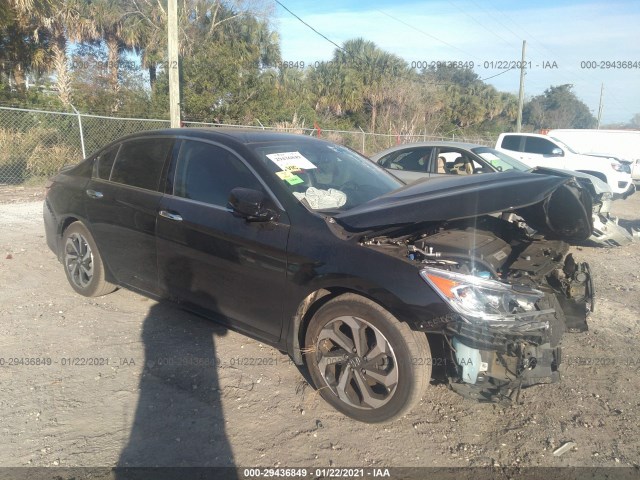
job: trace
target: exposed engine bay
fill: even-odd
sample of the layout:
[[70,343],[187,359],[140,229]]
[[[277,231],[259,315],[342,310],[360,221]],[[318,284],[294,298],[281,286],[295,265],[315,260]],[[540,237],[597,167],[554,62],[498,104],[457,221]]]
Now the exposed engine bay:
[[450,307],[451,313],[425,324],[421,329],[427,333],[442,335],[447,346],[446,351],[450,358],[446,374],[450,385],[456,392],[481,401],[510,401],[517,398],[522,387],[558,381],[561,358],[561,339],[565,332],[579,332],[587,330],[586,317],[594,308],[594,290],[589,265],[575,260],[564,240],[547,240],[509,214],[502,218],[486,215],[468,219],[436,223],[416,231],[362,239],[364,245],[398,256],[420,268],[423,277]]

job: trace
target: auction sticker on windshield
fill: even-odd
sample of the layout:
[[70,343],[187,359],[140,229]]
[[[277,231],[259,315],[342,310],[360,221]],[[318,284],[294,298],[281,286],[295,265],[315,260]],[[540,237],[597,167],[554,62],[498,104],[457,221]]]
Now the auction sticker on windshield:
[[267,154],[267,157],[283,170],[294,171],[298,170],[313,169],[317,167],[298,152],[294,152],[287,152]]
[[302,178],[296,175],[290,170],[286,170],[277,172],[275,173],[278,177],[291,185],[295,185],[303,182]]

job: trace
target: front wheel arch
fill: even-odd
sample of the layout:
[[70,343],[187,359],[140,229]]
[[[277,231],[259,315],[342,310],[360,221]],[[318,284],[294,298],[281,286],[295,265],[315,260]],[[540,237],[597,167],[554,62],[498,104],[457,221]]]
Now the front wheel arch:
[[308,325],[315,312],[328,301],[340,295],[351,293],[369,300],[375,303],[392,314],[402,322],[410,325],[415,322],[406,319],[387,304],[361,291],[339,286],[327,286],[316,290],[308,294],[300,303],[296,311],[291,320],[289,331],[290,333],[287,341],[288,349],[293,361],[297,365],[303,365],[304,361],[302,356],[301,349],[303,345]]
[[349,292],[331,297],[316,311],[307,326],[305,338],[305,361],[314,385],[324,399],[337,410],[359,421],[370,423],[382,423],[391,421],[407,413],[419,402],[431,379],[431,351],[426,333],[412,330],[407,323],[401,321],[378,303],[361,295]]

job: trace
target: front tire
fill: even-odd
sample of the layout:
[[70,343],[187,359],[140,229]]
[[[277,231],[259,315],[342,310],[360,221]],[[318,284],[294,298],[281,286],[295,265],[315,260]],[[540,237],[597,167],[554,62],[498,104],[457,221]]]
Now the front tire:
[[370,423],[388,422],[405,414],[419,402],[430,380],[432,363],[429,345],[426,335],[412,330],[375,302],[355,294],[343,294],[329,301],[318,310],[309,323],[305,337],[305,357],[308,369],[316,388],[324,399],[340,412],[359,421]]
[[86,227],[81,222],[75,221],[64,231],[62,244],[63,252],[63,262],[67,278],[72,288],[78,293],[87,297],[95,297],[105,295],[114,291],[116,286],[106,281],[105,268],[94,239]]

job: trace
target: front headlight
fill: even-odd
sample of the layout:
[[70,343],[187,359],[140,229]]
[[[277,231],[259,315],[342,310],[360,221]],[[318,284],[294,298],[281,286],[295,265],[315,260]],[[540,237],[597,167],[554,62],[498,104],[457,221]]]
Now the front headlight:
[[535,303],[544,296],[543,292],[530,288],[522,287],[523,291],[516,290],[510,285],[493,280],[484,279],[470,275],[461,274],[429,267],[425,267],[420,273],[423,279],[446,301],[451,308],[469,321],[512,322],[529,312],[535,311]]
[[611,166],[615,171],[620,172],[624,171],[624,166],[619,162],[611,162]]

